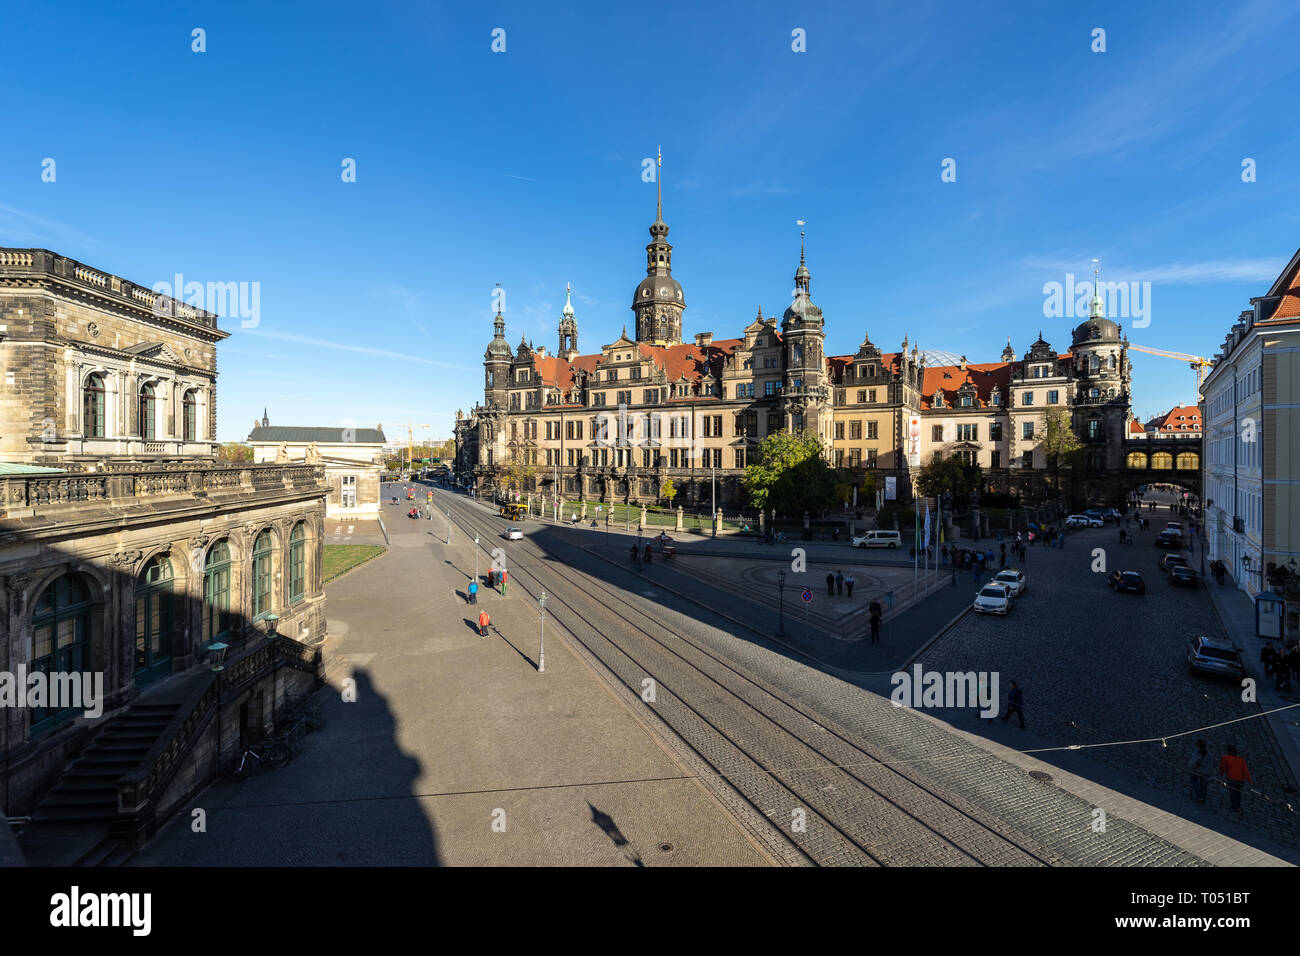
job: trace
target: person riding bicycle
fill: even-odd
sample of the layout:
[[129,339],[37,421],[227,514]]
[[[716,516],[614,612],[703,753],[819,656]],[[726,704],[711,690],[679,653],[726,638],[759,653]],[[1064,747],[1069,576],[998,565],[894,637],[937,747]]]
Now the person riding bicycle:
[[639,551],[637,545],[633,543],[630,549],[630,553],[631,557],[634,562],[638,560],[639,556]]
[[487,636],[489,627],[491,623],[489,613],[485,610],[480,613],[478,621],[480,636]]

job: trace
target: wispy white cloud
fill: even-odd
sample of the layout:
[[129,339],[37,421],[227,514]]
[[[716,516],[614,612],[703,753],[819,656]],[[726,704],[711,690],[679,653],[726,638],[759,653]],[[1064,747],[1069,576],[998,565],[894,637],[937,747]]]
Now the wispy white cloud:
[[509,173],[502,173],[506,177],[521,181],[536,183],[543,183],[542,180],[521,176]]
[[440,367],[460,369],[464,367],[464,363],[443,362],[408,354],[297,335],[286,333],[271,332],[259,329],[245,329],[236,334],[246,334],[300,344],[412,362]]
[[103,246],[98,240],[81,231],[61,222],[0,204],[0,231],[10,243],[31,243],[37,246],[65,247],[71,245],[98,248]]
[[[1113,266],[1103,262],[1103,278],[1118,281],[1148,281],[1174,285],[1194,285],[1225,281],[1258,282],[1273,281],[1287,263],[1285,258],[1258,258],[1235,260],[1212,260],[1197,262],[1176,262],[1144,267],[1126,266]],[[1089,256],[1050,258],[1028,257],[1022,262],[1027,269],[1043,271],[1056,277],[1072,271],[1077,276],[1091,273],[1092,262]]]

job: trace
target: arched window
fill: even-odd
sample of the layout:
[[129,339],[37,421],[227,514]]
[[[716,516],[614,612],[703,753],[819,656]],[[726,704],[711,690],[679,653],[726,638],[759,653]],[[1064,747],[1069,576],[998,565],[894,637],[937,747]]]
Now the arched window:
[[991,404],[995,406],[1000,406],[1002,403],[1002,399],[1000,391],[995,389],[991,394]]
[[1130,469],[1145,469],[1147,466],[1147,456],[1141,452],[1130,452],[1126,459],[1126,466]]
[[1196,453],[1190,452],[1182,452],[1177,455],[1176,464],[1177,470],[1195,470],[1199,469],[1199,457]]
[[228,541],[222,540],[214,544],[209,550],[205,564],[203,622],[203,637],[205,644],[221,640],[228,634],[230,626],[230,610],[231,559]]
[[197,441],[197,390],[191,389],[184,392],[183,403],[183,440],[190,442]]
[[1151,468],[1158,470],[1169,470],[1173,468],[1174,460],[1172,454],[1165,452],[1157,452],[1151,456]]
[[[59,578],[46,587],[35,605],[31,629],[31,658],[28,667],[28,677],[37,673],[48,675],[86,672],[91,670],[90,646],[92,613],[91,593],[87,579],[74,571]],[[43,732],[83,711],[80,707],[47,707],[29,708],[32,735]]]
[[173,639],[173,572],[171,563],[165,555],[158,555],[146,565],[138,580],[136,590],[136,636],[135,675],[137,684],[147,683],[170,670]]
[[97,373],[93,373],[85,380],[84,392],[83,433],[88,437],[102,438],[106,436],[105,425],[106,391],[103,377]]
[[289,597],[290,603],[295,603],[303,599],[305,591],[305,558],[306,536],[305,523],[299,522],[293,529],[290,536],[289,561]]
[[140,433],[144,440],[151,441],[156,438],[156,394],[153,384],[147,383],[141,388],[139,403]]
[[272,611],[272,560],[273,542],[270,530],[263,530],[255,540],[252,555],[252,612],[254,619]]

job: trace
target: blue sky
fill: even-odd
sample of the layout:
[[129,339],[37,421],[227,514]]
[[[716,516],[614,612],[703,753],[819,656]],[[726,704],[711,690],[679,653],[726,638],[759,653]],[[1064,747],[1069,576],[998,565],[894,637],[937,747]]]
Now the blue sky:
[[[777,316],[789,302],[804,218],[814,298],[825,311],[830,354],[854,352],[866,332],[886,350],[903,339],[992,362],[1008,339],[1020,354],[1039,333],[1064,352],[1073,320],[1044,317],[1044,282],[1088,279],[1096,256],[1107,280],[1151,282],[1150,326],[1128,330],[1135,343],[1211,356],[1250,296],[1262,294],[1300,243],[1300,133],[1288,120],[1300,81],[1287,42],[1300,20],[1294,3],[729,3],[448,5],[375,3],[60,3],[11,5],[0,40],[9,106],[0,165],[0,245],[45,247],[143,284],[186,280],[260,283],[259,326],[223,319],[232,336],[220,346],[219,438],[241,439],[266,405],[275,424],[383,424],[390,437],[404,437],[408,419],[446,438],[456,411],[482,398],[482,353],[491,336],[493,285],[506,289],[507,336],[554,348],[566,281],[572,283],[583,352],[613,340],[628,321],[654,211],[654,184],[641,181],[642,161],[663,144],[664,213],[686,297],[685,332],[735,336],[760,307]],[[1181,363],[1135,354],[1135,410],[1141,418],[1194,398],[1194,374]],[[191,52],[193,28],[206,30],[206,53]],[[343,159],[356,159],[356,183],[341,181]],[[944,158],[956,160],[956,182],[940,181]],[[505,29],[506,52],[491,52],[493,29]],[[806,30],[806,52],[791,51],[793,29]],[[1105,29],[1106,52],[1092,53],[1094,28]],[[56,181],[41,181],[44,158],[56,160]],[[1255,160],[1257,181],[1242,182],[1244,158]]]

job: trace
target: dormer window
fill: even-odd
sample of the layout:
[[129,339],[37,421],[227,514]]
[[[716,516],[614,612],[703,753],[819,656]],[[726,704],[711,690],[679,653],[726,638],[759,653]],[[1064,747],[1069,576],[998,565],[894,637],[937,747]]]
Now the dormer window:
[[991,404],[995,406],[1001,406],[1002,402],[1000,391],[994,390],[991,394],[990,398],[991,400]]
[[934,395],[933,402],[934,407],[944,407],[943,393],[941,391],[937,391]]
[[960,403],[962,407],[972,407],[972,398],[969,394],[965,394],[961,396]]

